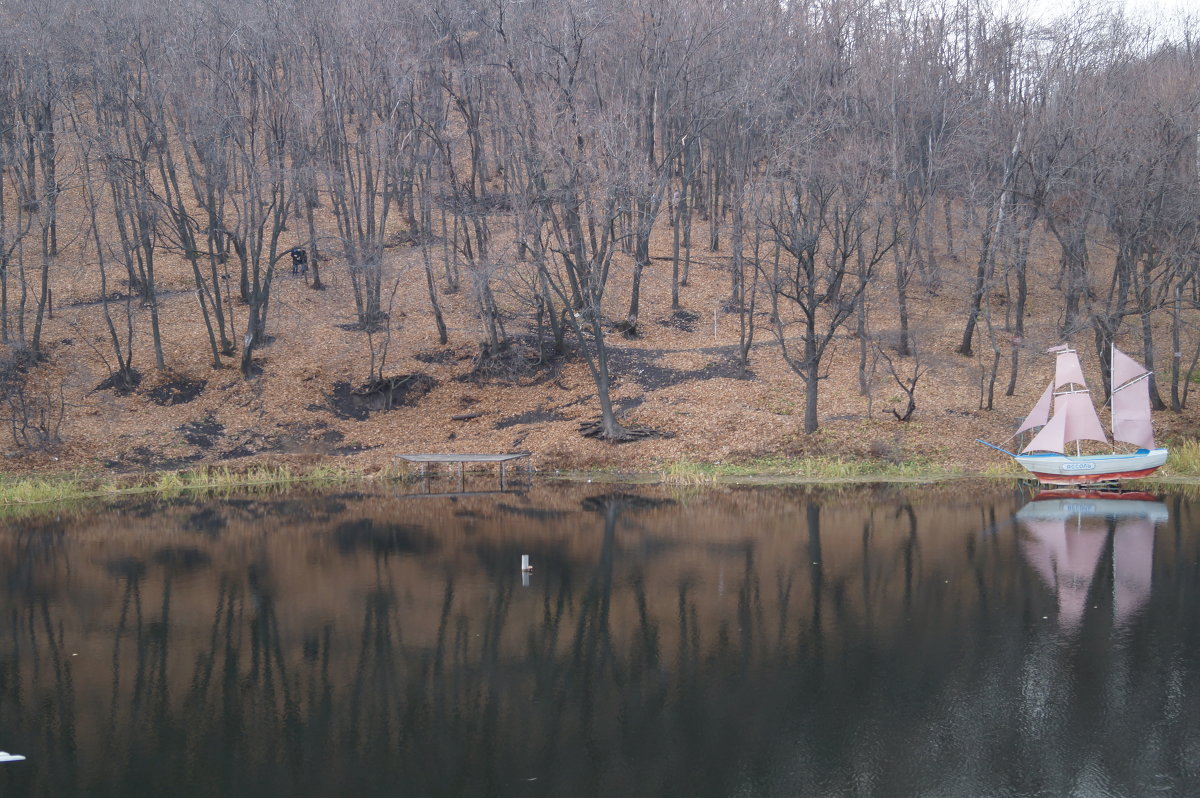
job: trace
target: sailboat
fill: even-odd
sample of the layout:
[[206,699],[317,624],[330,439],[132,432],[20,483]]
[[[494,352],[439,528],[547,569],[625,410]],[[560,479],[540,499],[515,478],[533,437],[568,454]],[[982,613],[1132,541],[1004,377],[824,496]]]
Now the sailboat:
[[[1080,441],[1109,442],[1090,396],[1076,351],[1065,344],[1046,350],[1057,357],[1054,378],[1016,433],[1041,428],[1018,455],[983,441],[979,441],[1010,456],[1042,483],[1054,485],[1085,485],[1147,476],[1167,462],[1168,449],[1155,446],[1149,396],[1149,371],[1113,346],[1111,352],[1111,426],[1113,439],[1139,447],[1134,452],[1090,455],[1082,454]],[[1074,444],[1074,454],[1066,454],[1070,444]]]

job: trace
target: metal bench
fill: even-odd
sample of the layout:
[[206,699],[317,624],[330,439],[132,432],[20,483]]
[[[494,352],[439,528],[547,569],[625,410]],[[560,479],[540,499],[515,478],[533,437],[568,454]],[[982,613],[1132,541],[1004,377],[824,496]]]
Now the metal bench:
[[420,465],[420,472],[423,481],[427,479],[427,467],[431,464],[456,464],[460,492],[463,488],[464,474],[464,463],[498,463],[501,489],[505,490],[507,486],[506,468],[508,463],[522,459],[527,459],[527,471],[532,473],[532,452],[521,452],[498,454],[464,453],[430,454],[412,453],[396,454],[395,458]]

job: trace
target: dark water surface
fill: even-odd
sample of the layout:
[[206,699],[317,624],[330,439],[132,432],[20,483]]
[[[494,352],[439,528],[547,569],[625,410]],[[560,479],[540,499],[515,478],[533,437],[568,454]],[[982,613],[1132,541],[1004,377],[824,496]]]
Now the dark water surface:
[[[391,492],[133,503],[2,524],[0,531],[0,748],[29,758],[0,766],[0,796],[936,796],[1197,795],[1200,783],[1200,502],[1172,493],[1140,501],[1076,498],[1036,501],[1013,489],[965,483],[928,489],[642,489],[626,486],[536,484],[508,494],[414,498]],[[531,555],[533,574],[519,572],[521,554]]]

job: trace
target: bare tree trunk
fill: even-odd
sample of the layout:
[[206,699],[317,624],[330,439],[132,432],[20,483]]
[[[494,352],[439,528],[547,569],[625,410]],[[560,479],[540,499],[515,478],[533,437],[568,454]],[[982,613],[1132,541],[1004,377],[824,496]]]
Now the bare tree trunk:
[[740,281],[743,287],[739,308],[739,365],[742,372],[747,372],[749,368],[749,355],[753,344],[755,329],[755,312],[758,293],[759,263],[762,239],[762,226],[755,223],[754,228],[752,249],[753,255],[753,266],[750,286],[746,289],[744,273],[745,266],[744,259],[738,268],[744,271]]
[[720,214],[722,210],[721,195],[722,185],[721,181],[722,175],[722,166],[720,157],[712,157],[719,155],[715,149],[710,152],[710,174],[711,196],[709,207],[709,252],[717,252],[720,248],[719,234],[720,228]]
[[[448,343],[448,334],[437,292],[429,241],[420,241],[420,245],[428,293],[438,335],[439,344],[444,345]],[[432,209],[429,204],[431,199],[428,189],[421,191],[421,217],[427,231],[431,225],[432,217]]]
[[[864,289],[860,294],[857,301],[856,336],[859,346],[858,384],[860,396],[870,397],[870,381],[868,371],[868,354],[871,349],[867,306],[868,289]],[[866,269],[865,254],[860,250],[857,256],[858,264],[858,274],[861,282],[866,282]]]
[[692,242],[691,235],[693,216],[692,202],[691,197],[694,193],[694,181],[690,178],[684,185],[681,200],[683,211],[682,244],[684,257],[680,282],[681,287],[688,287],[690,275]]
[[1009,201],[1008,196],[1012,189],[1011,185],[1016,169],[1016,163],[1021,150],[1023,133],[1019,132],[1016,137],[1010,154],[1005,162],[1001,188],[995,203],[989,205],[967,320],[962,340],[956,352],[967,357],[972,356],[972,341],[988,280],[990,279],[994,256],[993,252],[994,242],[1002,230],[1005,220],[1005,211]]
[[1088,256],[1084,229],[1069,231],[1066,240],[1062,242],[1062,270],[1064,286],[1064,317],[1061,332],[1064,337],[1068,337],[1079,327],[1084,314],[1082,307],[1087,291]]
[[305,214],[309,235],[309,267],[312,273],[312,279],[311,286],[312,290],[324,290],[325,286],[321,281],[320,272],[321,262],[319,240],[314,217],[314,209],[317,202],[317,193],[314,187],[303,199],[305,206]]
[[993,220],[994,206],[989,206],[988,213],[985,225],[967,319],[961,343],[957,350],[959,354],[970,358],[973,354],[973,337],[981,309],[992,257]]
[[1006,396],[1014,396],[1018,378],[1020,353],[1024,340],[1026,307],[1028,296],[1027,263],[1036,214],[1031,212],[1025,216],[1024,223],[1016,232],[1017,246],[1013,265],[1017,282],[1017,296],[1013,311],[1012,343],[1009,381],[1005,392]]
[[[1152,291],[1154,260],[1153,255],[1147,254],[1144,258],[1141,274],[1141,285],[1137,287],[1139,298],[1142,333],[1144,366],[1149,370],[1149,394],[1153,410],[1163,410],[1167,407],[1160,395],[1155,374],[1155,354],[1153,340],[1153,331],[1151,323],[1151,314],[1153,306]],[[1134,269],[1134,279],[1137,280],[1137,270]]]
[[1176,279],[1172,295],[1171,337],[1172,343],[1171,374],[1171,409],[1178,413],[1184,409],[1184,398],[1180,391],[1181,369],[1183,353],[1182,348],[1183,291],[1185,283],[1192,277],[1188,276]]
[[953,201],[950,197],[944,200],[944,217],[946,233],[947,247],[947,254],[953,260],[957,260],[957,255],[955,247],[954,230],[952,209]]
[[41,353],[41,335],[49,294],[49,277],[51,258],[48,224],[43,223],[37,301],[31,347],[34,352]]
[[194,234],[193,223],[180,189],[173,160],[168,148],[162,148],[158,155],[159,174],[163,193],[163,202],[174,224],[175,232],[186,259],[192,268],[196,296],[207,334],[214,369],[222,369],[221,353],[209,308],[211,303],[219,312],[219,306],[207,284],[199,263],[200,253]]
[[[907,234],[902,240],[896,230],[898,243],[893,249],[893,257],[897,295],[897,305],[899,328],[899,336],[897,351],[899,355],[906,357],[910,354],[910,322],[907,289],[913,273],[913,265],[916,229],[916,224],[910,207]],[[908,207],[909,201],[905,200],[904,204]],[[895,219],[894,224],[898,223],[900,219]]]

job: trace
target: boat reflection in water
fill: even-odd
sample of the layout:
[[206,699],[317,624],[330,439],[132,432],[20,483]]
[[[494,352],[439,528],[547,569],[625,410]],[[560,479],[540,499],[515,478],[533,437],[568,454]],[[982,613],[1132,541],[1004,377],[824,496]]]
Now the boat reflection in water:
[[[1018,525],[1025,533],[1019,543],[1023,556],[1057,597],[1059,629],[1069,634],[1077,631],[1089,606],[1099,610],[1102,604],[1111,605],[1113,626],[1124,628],[1149,599],[1152,581],[1155,526],[1168,520],[1167,506],[1148,493],[1065,491],[1044,491],[1015,514]],[[1111,602],[1102,602],[1104,592],[1111,591]]]

